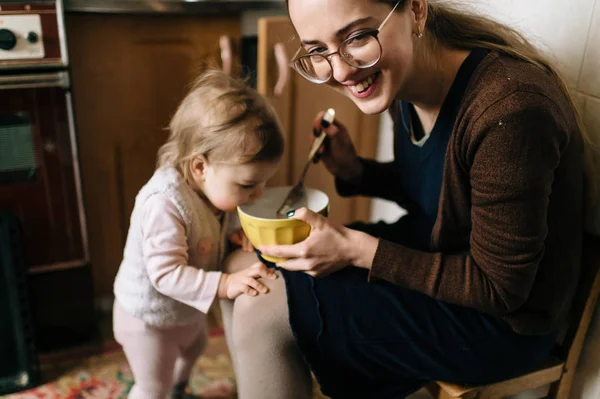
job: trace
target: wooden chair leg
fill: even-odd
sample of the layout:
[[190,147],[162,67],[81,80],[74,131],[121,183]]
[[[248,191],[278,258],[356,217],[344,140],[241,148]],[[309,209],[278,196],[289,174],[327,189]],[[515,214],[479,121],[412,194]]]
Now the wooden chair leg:
[[425,388],[426,388],[430,395],[437,399],[476,399],[478,392],[470,392],[466,393],[461,396],[457,397],[451,395],[444,390],[439,387],[436,383],[432,382],[432,383],[427,384]]
[[441,389],[439,393],[438,394],[437,399],[476,399],[477,395],[477,392],[472,392],[466,393],[460,396],[461,397],[456,397],[452,396],[445,391]]

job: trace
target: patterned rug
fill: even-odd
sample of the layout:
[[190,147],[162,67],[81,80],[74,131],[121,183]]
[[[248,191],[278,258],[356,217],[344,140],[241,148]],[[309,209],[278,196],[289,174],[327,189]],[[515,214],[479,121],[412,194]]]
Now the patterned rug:
[[[103,354],[82,358],[74,358],[62,360],[51,364],[42,364],[42,375],[46,383],[34,389],[15,394],[0,397],[4,399],[126,399],[134,381],[125,357],[118,344],[112,344]],[[195,365],[190,383],[193,393],[202,392],[205,387],[214,381],[225,380],[233,384],[234,378],[233,368],[227,349],[225,338],[221,331],[211,334],[206,352]]]
[[[4,396],[0,396],[0,399],[126,399],[134,381],[125,357],[118,344],[114,343],[105,345],[104,353],[88,357],[82,356],[71,356],[65,359],[46,361],[42,363],[42,373],[45,383],[31,390]],[[198,360],[193,370],[190,382],[192,393],[197,394],[215,381],[226,381],[234,385],[234,373],[223,331],[217,328],[212,330],[209,339],[209,343],[205,352]],[[317,384],[313,380],[313,399],[328,399],[319,392]],[[237,394],[225,398],[230,399],[237,399]]]

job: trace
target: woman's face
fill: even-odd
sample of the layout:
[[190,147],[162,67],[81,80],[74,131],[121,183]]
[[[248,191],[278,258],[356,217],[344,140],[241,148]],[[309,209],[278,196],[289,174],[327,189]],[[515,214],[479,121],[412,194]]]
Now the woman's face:
[[[337,54],[329,58],[333,69],[333,77],[326,83],[337,91],[352,99],[365,114],[376,114],[385,111],[393,100],[404,88],[412,73],[413,67],[413,41],[415,29],[415,14],[410,10],[414,0],[406,0],[406,10],[400,13],[397,9],[383,27],[378,36],[382,49],[381,59],[374,66],[364,69],[353,67],[346,63]],[[307,53],[328,54],[338,50],[339,45],[347,38],[363,30],[377,29],[392,9],[391,5],[370,0],[289,0],[289,12],[291,20]]]

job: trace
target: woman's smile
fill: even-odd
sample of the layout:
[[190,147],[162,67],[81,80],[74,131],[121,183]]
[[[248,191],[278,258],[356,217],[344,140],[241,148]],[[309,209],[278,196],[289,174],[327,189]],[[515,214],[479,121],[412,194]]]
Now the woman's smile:
[[355,84],[349,85],[345,85],[348,89],[351,94],[356,98],[363,99],[371,96],[377,87],[379,83],[379,76],[381,75],[379,71],[377,71],[361,81]]

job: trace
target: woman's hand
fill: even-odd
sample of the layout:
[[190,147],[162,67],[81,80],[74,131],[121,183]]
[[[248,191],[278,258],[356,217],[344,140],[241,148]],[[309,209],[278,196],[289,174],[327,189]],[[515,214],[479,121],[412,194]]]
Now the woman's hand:
[[327,134],[327,138],[317,154],[317,159],[321,159],[329,172],[347,182],[357,184],[359,183],[363,172],[363,167],[358,157],[354,146],[347,130],[345,126],[337,120],[332,124],[322,121],[325,112],[321,111],[313,122],[313,132],[315,136],[321,130]]
[[333,224],[326,218],[305,208],[301,208],[295,211],[293,218],[305,221],[311,226],[311,231],[308,237],[302,242],[292,245],[264,246],[259,249],[265,255],[287,258],[289,260],[276,264],[281,268],[291,271],[302,271],[314,277],[323,277],[350,265],[370,269],[378,243],[378,239],[367,234],[341,226]]
[[229,241],[235,245],[241,247],[244,252],[253,252],[254,248],[245,234],[242,228],[236,230],[229,235]]
[[243,294],[247,294],[251,296],[255,296],[268,293],[268,288],[256,279],[261,277],[273,280],[278,278],[277,274],[272,270],[268,269],[263,263],[259,262],[248,268],[232,274],[222,273],[217,292],[218,299],[234,299]]

